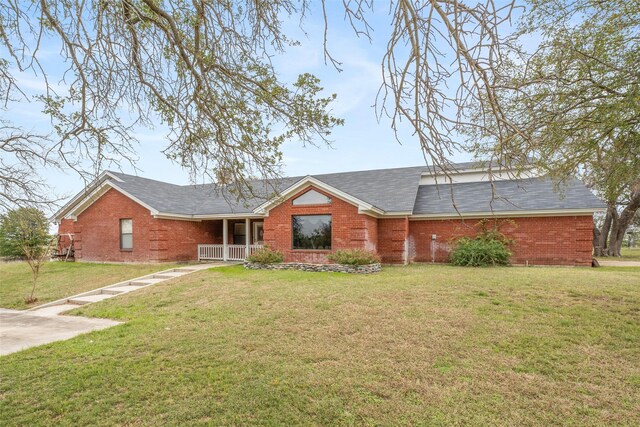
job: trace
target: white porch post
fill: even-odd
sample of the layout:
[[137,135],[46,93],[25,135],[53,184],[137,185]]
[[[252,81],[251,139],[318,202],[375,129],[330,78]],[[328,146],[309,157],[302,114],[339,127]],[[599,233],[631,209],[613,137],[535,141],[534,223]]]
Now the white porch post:
[[228,221],[225,217],[225,219],[223,219],[223,261],[227,261],[228,257]]
[[245,260],[250,254],[250,244],[251,240],[250,229],[250,219],[246,217],[245,222]]

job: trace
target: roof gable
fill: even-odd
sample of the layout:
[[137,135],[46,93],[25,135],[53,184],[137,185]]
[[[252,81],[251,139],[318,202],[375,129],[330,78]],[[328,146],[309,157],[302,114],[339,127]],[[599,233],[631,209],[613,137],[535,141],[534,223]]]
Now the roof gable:
[[426,166],[413,167],[338,173],[318,175],[311,175],[316,179],[349,195],[365,202],[387,214],[410,214],[413,209],[421,175],[428,170]]
[[257,213],[268,214],[269,210],[278,205],[292,196],[309,187],[313,186],[322,190],[358,207],[361,212],[372,214],[381,214],[384,212],[370,204],[324,182],[312,176],[308,176],[303,178],[281,192],[277,197],[273,198],[258,206],[253,211]]

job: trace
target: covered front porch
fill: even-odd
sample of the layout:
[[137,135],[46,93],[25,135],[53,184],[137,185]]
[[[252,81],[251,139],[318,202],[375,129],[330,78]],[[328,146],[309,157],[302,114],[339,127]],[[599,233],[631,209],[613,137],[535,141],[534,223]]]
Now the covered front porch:
[[206,243],[198,244],[198,261],[218,260],[227,261],[244,261],[251,254],[263,247],[263,221],[258,218],[246,218],[242,219],[232,218],[225,218],[221,220],[212,221],[212,232],[214,243]]

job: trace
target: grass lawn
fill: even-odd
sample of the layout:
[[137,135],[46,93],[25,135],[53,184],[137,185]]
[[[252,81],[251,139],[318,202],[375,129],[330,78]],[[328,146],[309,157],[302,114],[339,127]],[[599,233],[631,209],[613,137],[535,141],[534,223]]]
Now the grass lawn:
[[621,247],[621,257],[597,257],[598,260],[613,261],[640,261],[640,247],[635,248]]
[[2,357],[0,368],[0,425],[263,425],[576,425],[640,425],[640,268],[507,268],[473,269],[439,266],[386,267],[382,273],[368,276],[282,271],[246,271],[240,266],[219,268],[194,274],[76,310],[77,314],[126,320],[124,325]]
[[622,248],[621,251],[621,259],[626,260],[631,260],[640,261],[640,247],[636,247],[638,248]]
[[176,264],[105,264],[50,262],[45,264],[40,273],[36,287],[35,295],[39,300],[28,307],[23,300],[31,292],[31,271],[26,262],[0,264],[0,307],[18,309],[23,309],[38,305],[128,279],[169,268],[174,267]]

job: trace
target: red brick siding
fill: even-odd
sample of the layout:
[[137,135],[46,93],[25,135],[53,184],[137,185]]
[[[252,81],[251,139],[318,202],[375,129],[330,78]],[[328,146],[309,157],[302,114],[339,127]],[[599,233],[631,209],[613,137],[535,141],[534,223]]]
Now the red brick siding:
[[[115,190],[111,189],[79,215],[77,221],[63,220],[58,228],[60,233],[72,232],[75,236],[76,259],[94,261],[139,262],[155,262],[173,260],[197,260],[197,243],[214,243],[215,223],[207,221],[199,222],[158,219],[153,218],[148,210]],[[119,220],[123,218],[131,218],[133,222],[133,251],[121,251],[119,240]]]
[[[286,262],[304,262],[327,263],[326,255],[338,249],[357,248],[366,248],[372,250],[376,249],[378,242],[377,219],[358,213],[358,208],[353,205],[317,188],[311,187],[301,191],[270,210],[268,217],[264,218],[264,244],[284,252]],[[310,215],[313,214],[332,214],[332,250],[313,251],[309,250],[292,250],[292,240],[291,219],[293,215]],[[328,205],[312,205],[294,206],[291,201],[311,188],[332,198],[332,203]]]
[[406,244],[409,231],[409,222],[407,218],[396,218],[392,219],[378,219],[378,252],[383,263],[405,263]]
[[[561,216],[559,217],[541,217],[513,218],[507,221],[499,220],[501,231],[508,237],[514,240],[512,263],[517,264],[544,265],[566,265],[591,266],[593,221],[592,216]],[[466,219],[464,220],[424,220],[410,221],[409,241],[411,261],[428,262],[432,261],[431,244],[431,235],[436,233],[435,262],[447,262],[449,253],[454,240],[463,236],[473,236],[477,234],[477,225],[480,219]]]
[[[407,257],[411,261],[431,261],[431,234],[437,234],[435,257],[436,262],[446,262],[452,241],[458,237],[476,235],[478,219],[456,220],[422,220],[410,221],[406,218],[390,219],[378,219],[358,213],[356,206],[316,188],[314,189],[333,198],[330,205],[292,206],[292,199],[310,189],[305,189],[272,209],[264,221],[264,242],[284,252],[286,261],[326,262],[326,255],[331,251],[318,251],[292,250],[291,215],[318,214],[332,214],[332,249],[361,248],[377,251],[384,263],[403,263]],[[63,220],[59,226],[59,233],[71,233],[75,235],[76,259],[91,261],[127,261],[148,262],[197,259],[197,243],[222,243],[222,220],[196,222],[153,218],[148,210],[115,190],[111,189],[80,214],[77,221]],[[550,217],[512,218],[513,223],[501,220],[503,232],[515,241],[513,263],[524,264],[591,265],[593,216],[561,216]],[[133,251],[121,251],[119,247],[119,220],[123,218],[133,218]],[[229,243],[233,243],[233,223],[245,221],[229,220]],[[62,246],[68,246],[68,238],[63,238]]]
[[[160,261],[178,261],[197,260],[197,244],[212,244],[215,240],[211,228],[211,223],[207,221],[199,222],[161,219],[152,219],[151,223],[156,225],[157,232],[156,237],[157,246],[155,260]],[[153,232],[150,234],[152,254],[154,249]],[[134,240],[136,233],[135,224],[134,226]]]
[[364,237],[363,242],[363,247],[370,251],[377,252],[378,248],[378,219],[365,215],[361,215],[364,221],[363,234]]

